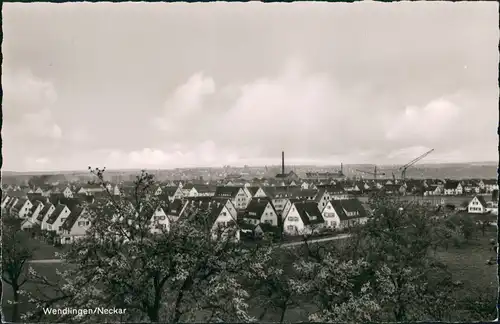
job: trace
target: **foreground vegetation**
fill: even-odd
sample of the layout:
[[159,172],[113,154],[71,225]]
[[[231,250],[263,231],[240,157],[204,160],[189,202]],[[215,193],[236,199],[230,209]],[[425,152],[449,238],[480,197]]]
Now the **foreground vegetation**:
[[[192,209],[186,218],[175,222],[170,231],[152,235],[149,230],[149,215],[161,203],[151,192],[154,182],[152,177],[145,173],[138,176],[132,203],[110,196],[107,202],[88,207],[93,226],[87,238],[74,244],[63,256],[68,262],[63,264],[34,264],[30,267],[27,262],[33,255],[33,245],[26,244],[29,240],[22,231],[17,231],[13,221],[5,226],[3,238],[16,244],[4,244],[3,259],[4,298],[12,302],[6,315],[13,320],[90,323],[107,320],[122,321],[167,321],[173,323],[195,321],[249,322],[254,321],[335,321],[350,322],[373,321],[471,321],[490,320],[496,317],[496,276],[494,267],[486,265],[485,261],[496,254],[490,248],[490,240],[496,232],[492,228],[480,226],[465,216],[439,215],[429,206],[414,205],[381,196],[375,196],[369,201],[374,213],[365,226],[353,229],[351,238],[330,242],[312,243],[304,236],[304,244],[290,248],[279,247],[266,237],[257,244],[248,246],[230,240],[235,228],[231,225],[218,229],[216,241],[212,239],[209,211]],[[75,308],[113,307],[127,309],[125,314],[111,316],[97,315],[78,316],[72,315],[46,316],[42,307]],[[95,170],[96,176],[102,181],[102,170]]]

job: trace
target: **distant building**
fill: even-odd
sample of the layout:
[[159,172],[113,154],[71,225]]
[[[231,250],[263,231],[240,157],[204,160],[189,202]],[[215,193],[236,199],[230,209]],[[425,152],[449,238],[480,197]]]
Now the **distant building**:
[[468,206],[468,212],[471,213],[479,214],[483,214],[487,212],[487,204],[483,196],[475,196],[470,202]]
[[284,154],[284,152],[282,152],[282,168],[281,173],[279,173],[274,177],[277,179],[284,180],[286,180],[284,179],[293,181],[294,180],[296,181],[300,179],[298,175],[293,171],[291,171],[287,173],[285,173]]

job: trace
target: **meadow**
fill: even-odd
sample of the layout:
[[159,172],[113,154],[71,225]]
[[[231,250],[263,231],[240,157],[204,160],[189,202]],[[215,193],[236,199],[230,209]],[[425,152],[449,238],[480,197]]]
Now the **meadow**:
[[[491,249],[490,239],[497,240],[497,232],[495,227],[489,227],[484,236],[478,231],[470,242],[460,247],[450,246],[448,250],[441,249],[436,252],[436,257],[446,264],[453,275],[453,281],[461,282],[461,286],[456,292],[457,298],[462,299],[479,294],[494,306],[496,302],[498,289],[497,265],[486,265],[487,260],[496,255]],[[315,305],[304,303],[300,307],[290,308],[285,317],[284,321],[307,321],[308,314],[315,309]],[[35,270],[53,280],[57,278],[56,269],[63,270],[71,265],[60,263],[30,264]],[[2,305],[6,320],[10,320],[13,307],[7,303],[12,299],[12,291],[8,285],[3,285],[3,296]],[[62,251],[43,242],[36,258],[54,259],[54,252]],[[474,318],[472,314],[465,314],[463,310],[457,309],[456,316],[459,321],[464,319],[489,321],[495,318]],[[33,308],[25,299],[20,306],[21,314]],[[279,314],[270,313],[262,320],[269,321],[279,321]],[[34,285],[28,282],[23,288],[32,292],[36,289]],[[261,309],[253,309],[256,315],[260,313]],[[327,244],[339,244],[335,240]]]

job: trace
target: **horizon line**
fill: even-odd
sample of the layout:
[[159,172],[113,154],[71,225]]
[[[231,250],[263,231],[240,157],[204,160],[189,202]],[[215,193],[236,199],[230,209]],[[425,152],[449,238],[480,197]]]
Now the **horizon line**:
[[[223,166],[193,166],[191,167],[182,167],[160,168],[106,168],[106,171],[125,171],[129,172],[134,171],[143,171],[141,170],[150,171],[163,171],[181,169],[179,170],[194,169],[223,169]],[[383,166],[402,166],[402,164],[383,164],[361,163],[348,163],[346,164],[342,163],[340,164],[330,164],[326,165],[320,164],[289,164],[288,167],[292,166],[297,167],[303,166],[324,167],[336,167],[341,165],[346,166],[352,165]],[[42,173],[46,172],[51,173],[57,172],[66,173],[76,173],[89,172],[89,168],[77,170],[73,169],[63,170],[29,170],[23,171],[5,170],[1,170],[1,174],[8,173]],[[417,164],[421,166],[428,165],[451,164],[499,164],[499,161],[466,161],[462,162],[429,162]],[[248,165],[246,166],[254,168],[259,167],[281,167],[281,164],[274,164],[272,165]],[[245,165],[241,166],[229,166],[232,168],[244,168]]]

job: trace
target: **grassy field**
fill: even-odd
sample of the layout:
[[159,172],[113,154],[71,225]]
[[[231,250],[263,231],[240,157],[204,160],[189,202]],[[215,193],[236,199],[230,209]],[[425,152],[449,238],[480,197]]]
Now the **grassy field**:
[[[453,275],[453,281],[460,281],[464,284],[456,293],[456,298],[464,298],[473,294],[477,296],[480,295],[488,301],[494,307],[496,304],[498,293],[498,269],[497,265],[489,265],[485,262],[492,257],[496,257],[496,253],[490,249],[491,246],[489,241],[492,239],[497,239],[497,234],[496,227],[490,227],[484,236],[479,232],[473,242],[462,248],[450,247],[448,251],[438,251],[436,257],[446,264]],[[486,321],[492,321],[495,317],[491,318],[476,318],[473,320]],[[457,320],[460,320],[462,311],[456,311]]]
[[[437,252],[436,256],[445,263],[447,264],[453,275],[453,280],[460,281],[464,284],[457,293],[458,296],[469,296],[471,293],[486,294],[491,297],[491,301],[493,305],[496,303],[496,296],[498,289],[497,266],[493,265],[486,265],[485,262],[491,257],[496,255],[489,249],[490,245],[489,242],[492,238],[496,239],[496,228],[492,227],[487,230],[485,237],[478,231],[475,239],[469,244],[461,248],[451,247],[447,251],[441,250]],[[308,312],[313,309],[313,306],[290,309],[285,316],[285,321],[307,321]],[[69,265],[61,264],[33,264],[32,266],[40,273],[47,276],[52,279],[56,279],[55,268],[62,270]],[[8,305],[7,301],[12,299],[12,292],[9,285],[3,285],[3,310],[7,320],[11,319],[12,306]],[[39,256],[49,259],[53,258],[53,252],[60,251],[57,248],[44,246]],[[279,321],[279,314],[270,314],[264,319],[267,321]],[[25,303],[19,306],[21,314],[33,307]],[[28,283],[24,288],[33,292],[34,286]],[[478,320],[491,321],[494,318],[483,318]],[[258,314],[261,311],[257,309],[254,311]]]
[[37,260],[56,259],[55,252],[62,253],[68,250],[69,246],[67,245],[63,245],[59,247],[56,247],[52,245],[45,242],[46,241],[37,240],[37,244],[36,249],[33,254],[33,260]]

